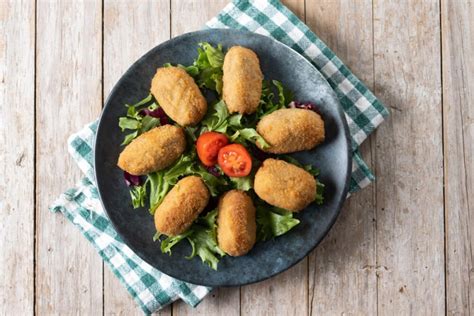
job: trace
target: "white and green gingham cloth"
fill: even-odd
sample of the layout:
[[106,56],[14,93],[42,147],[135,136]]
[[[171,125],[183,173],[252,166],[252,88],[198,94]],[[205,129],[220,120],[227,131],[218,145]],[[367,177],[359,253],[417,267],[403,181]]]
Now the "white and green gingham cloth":
[[[353,155],[353,169],[350,189],[352,193],[366,186],[375,178],[359,154],[358,147],[378,125],[382,123],[388,112],[372,93],[311,30],[290,11],[277,0],[259,0],[257,1],[234,1],[228,5],[214,18],[205,25],[210,28],[227,28],[242,29],[272,37],[292,48],[304,56],[322,73],[336,93],[344,109],[351,134]],[[69,138],[69,151],[86,177],[75,187],[66,191],[51,207],[53,211],[62,213],[81,230],[84,235],[94,246],[107,264],[146,314],[156,311],[177,299],[181,298],[194,307],[210,292],[210,288],[186,283],[170,277],[155,269],[138,257],[129,247],[125,245],[112,226],[101,205],[94,182],[93,159],[93,146],[97,125],[94,121]]]

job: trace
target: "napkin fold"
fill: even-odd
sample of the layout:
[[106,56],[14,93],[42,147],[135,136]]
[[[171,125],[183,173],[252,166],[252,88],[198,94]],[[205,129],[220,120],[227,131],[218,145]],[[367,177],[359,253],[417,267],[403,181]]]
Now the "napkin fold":
[[[145,314],[150,314],[178,299],[182,299],[191,306],[195,306],[213,289],[180,281],[162,273],[148,264],[139,257],[124,243],[111,224],[102,207],[95,184],[93,164],[93,147],[98,122],[93,122],[71,136],[68,141],[68,150],[85,176],[76,186],[63,193],[51,206],[52,212],[60,212],[70,221],[78,227],[141,308]],[[360,155],[358,147],[378,125],[382,123],[388,112],[372,93],[312,31],[289,10],[277,0],[260,0],[258,1],[234,1],[226,6],[218,15],[205,25],[210,28],[227,28],[242,29],[272,37],[292,48],[304,56],[322,73],[336,93],[345,112],[351,135],[353,157],[353,167],[350,188],[351,193],[358,191],[374,180],[374,176]]]

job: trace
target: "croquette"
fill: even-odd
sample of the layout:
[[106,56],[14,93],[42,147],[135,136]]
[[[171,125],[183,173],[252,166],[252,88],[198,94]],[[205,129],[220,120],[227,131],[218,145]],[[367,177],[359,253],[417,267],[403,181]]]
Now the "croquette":
[[220,199],[218,206],[217,229],[217,234],[218,246],[229,255],[234,256],[241,256],[246,254],[254,245],[256,241],[256,210],[250,197],[242,191],[236,190],[232,190],[225,193]]
[[272,159],[270,158],[265,160],[256,173],[254,181],[254,190],[259,197],[271,205],[288,210],[293,212],[297,212],[303,209],[316,199],[316,180],[310,173],[299,167],[282,160]]
[[262,85],[263,75],[261,71],[258,57],[252,50],[239,46],[233,46],[225,55],[223,67],[223,98],[230,113],[237,112],[243,114],[249,114],[254,113],[257,109],[262,91]]
[[162,108],[167,115],[181,126],[185,126],[194,125],[201,121],[207,111],[207,103],[199,88],[192,77],[184,70],[178,67],[166,67],[162,68],[158,68],[151,85],[151,92]]
[[208,204],[210,196],[208,189],[200,177],[196,176],[188,176],[180,180],[176,184],[165,197],[154,213],[155,226],[157,231],[168,236],[175,236],[180,234],[187,230],[198,216]]
[[166,168],[172,164],[184,152],[186,145],[186,141],[184,132],[182,128],[171,125],[164,125],[153,129],[140,135],[124,148],[119,157],[117,165],[123,170],[133,175],[143,175]]
[[258,147],[263,150],[270,153],[279,154],[290,153],[299,151],[310,150],[325,140],[325,133],[324,122],[319,114],[311,110],[292,108],[281,109],[265,116],[257,123],[257,131],[266,141],[271,146],[267,148]]

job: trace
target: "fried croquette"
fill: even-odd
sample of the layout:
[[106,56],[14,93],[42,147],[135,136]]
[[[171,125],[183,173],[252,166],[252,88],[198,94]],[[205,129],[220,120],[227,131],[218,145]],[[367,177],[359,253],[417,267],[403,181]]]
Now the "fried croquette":
[[217,238],[219,247],[230,256],[241,256],[246,254],[254,245],[256,241],[256,210],[250,197],[242,191],[236,190],[232,190],[225,193],[220,199],[218,207],[217,228]]
[[257,55],[250,49],[239,46],[233,46],[225,55],[223,67],[223,98],[230,113],[237,112],[243,114],[250,114],[255,112],[259,104],[260,98],[262,91],[262,84],[263,76]]
[[167,115],[181,126],[185,126],[194,125],[201,121],[207,111],[207,103],[199,88],[192,77],[183,69],[178,67],[166,67],[162,68],[158,68],[151,85],[151,92],[162,108]]
[[262,150],[270,153],[279,154],[290,153],[299,151],[310,150],[324,141],[325,135],[324,122],[319,114],[310,110],[289,108],[287,109],[281,109],[263,117],[257,124],[257,131],[266,141],[271,146],[268,148],[263,148],[259,146]]
[[303,209],[316,199],[316,180],[312,175],[303,169],[287,162],[270,158],[265,160],[256,173],[254,181],[254,190],[259,197],[271,205],[285,209],[293,212],[297,212]]
[[156,127],[140,135],[124,148],[119,157],[117,165],[123,170],[133,175],[143,175],[166,168],[172,164],[184,152],[186,145],[186,141],[184,132],[182,128],[171,125],[163,125],[165,126]]
[[187,230],[198,216],[202,212],[209,202],[210,194],[206,186],[200,177],[196,176],[188,176],[178,181],[173,188],[165,197],[162,202],[156,210],[154,215],[155,225],[157,231],[168,236],[175,236],[180,234]]

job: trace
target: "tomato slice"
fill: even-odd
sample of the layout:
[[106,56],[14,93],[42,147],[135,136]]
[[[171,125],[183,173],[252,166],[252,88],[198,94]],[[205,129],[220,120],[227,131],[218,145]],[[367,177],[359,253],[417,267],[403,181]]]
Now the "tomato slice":
[[250,155],[244,146],[237,144],[231,144],[221,148],[218,155],[218,163],[221,168],[225,174],[231,177],[243,177],[249,175],[251,171],[252,165],[252,160]]
[[204,165],[209,167],[214,166],[217,162],[218,154],[220,149],[224,146],[228,144],[228,140],[225,135],[217,132],[206,132],[199,136],[196,143],[197,153],[199,158]]

